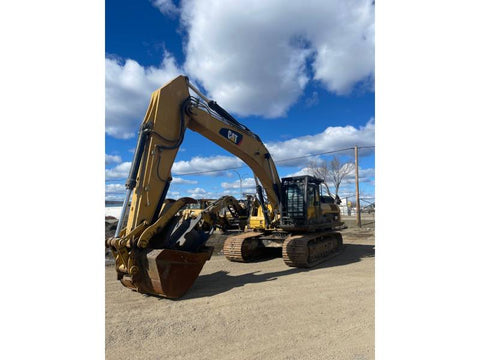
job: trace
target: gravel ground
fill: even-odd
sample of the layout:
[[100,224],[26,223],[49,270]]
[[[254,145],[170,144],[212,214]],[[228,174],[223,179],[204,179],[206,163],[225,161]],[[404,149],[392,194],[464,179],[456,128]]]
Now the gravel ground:
[[[304,270],[287,267],[280,258],[247,264],[229,262],[222,256],[214,256],[206,264],[195,284],[184,297],[178,300],[171,300],[143,295],[125,288],[117,281],[114,266],[106,266],[106,359],[349,359],[357,360],[374,359],[374,228],[353,228],[342,231],[346,246],[343,253],[313,269]],[[213,242],[223,241],[221,236]]]

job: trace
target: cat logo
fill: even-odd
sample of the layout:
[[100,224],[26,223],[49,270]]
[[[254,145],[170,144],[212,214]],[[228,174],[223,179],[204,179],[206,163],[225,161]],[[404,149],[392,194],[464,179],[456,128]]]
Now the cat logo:
[[242,134],[233,130],[225,128],[221,128],[219,132],[220,134],[235,144],[238,145],[241,143],[243,136]]
[[227,134],[228,139],[235,143],[236,145],[238,137],[238,136],[230,130],[228,130],[228,136]]

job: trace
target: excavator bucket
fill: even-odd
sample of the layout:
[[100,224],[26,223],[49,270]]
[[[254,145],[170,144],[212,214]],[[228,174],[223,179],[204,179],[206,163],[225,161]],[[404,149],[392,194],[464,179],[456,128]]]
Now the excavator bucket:
[[142,293],[151,294],[174,299],[180,297],[188,291],[198,276],[206,261],[210,259],[214,248],[205,246],[197,253],[168,249],[150,249],[138,251],[135,254],[138,271],[132,276],[125,275],[120,279],[122,284],[127,287]]

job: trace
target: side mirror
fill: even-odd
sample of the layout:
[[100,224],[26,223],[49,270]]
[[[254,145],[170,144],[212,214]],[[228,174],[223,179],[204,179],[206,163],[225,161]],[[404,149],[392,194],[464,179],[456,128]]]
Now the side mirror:
[[335,203],[338,205],[340,205],[342,202],[338,195],[336,195],[335,198]]

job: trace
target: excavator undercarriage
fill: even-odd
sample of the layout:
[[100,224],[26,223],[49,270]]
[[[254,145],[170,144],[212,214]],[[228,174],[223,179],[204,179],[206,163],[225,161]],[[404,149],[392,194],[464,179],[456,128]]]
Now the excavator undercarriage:
[[341,233],[332,231],[326,232],[293,235],[284,233],[267,235],[259,234],[254,232],[246,233],[228,238],[224,244],[223,251],[226,258],[231,261],[240,262],[248,262],[264,260],[276,255],[275,249],[281,249],[282,257],[286,265],[293,267],[307,268],[315,266],[327,260],[340,253],[343,249],[343,241]]

